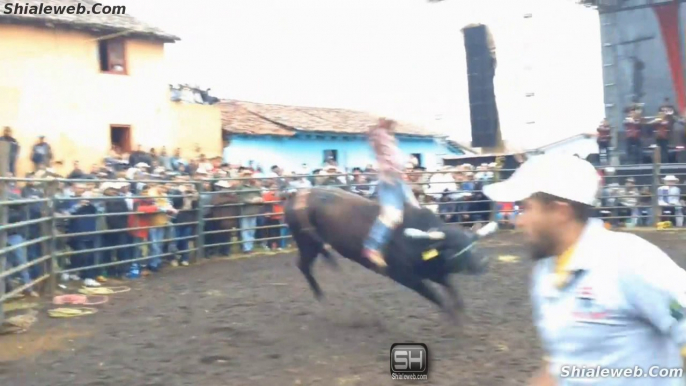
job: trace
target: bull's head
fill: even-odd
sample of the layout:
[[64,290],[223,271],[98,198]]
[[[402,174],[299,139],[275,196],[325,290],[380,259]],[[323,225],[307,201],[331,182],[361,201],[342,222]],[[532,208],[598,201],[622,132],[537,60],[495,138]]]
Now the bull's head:
[[428,248],[435,248],[446,261],[450,271],[455,273],[460,272],[475,275],[480,275],[487,272],[489,261],[488,257],[480,252],[478,246],[478,241],[495,232],[498,228],[497,223],[492,222],[475,232],[468,231],[452,226],[446,225],[434,230],[431,230],[427,232],[410,228],[405,230],[405,236],[414,239],[423,244]]

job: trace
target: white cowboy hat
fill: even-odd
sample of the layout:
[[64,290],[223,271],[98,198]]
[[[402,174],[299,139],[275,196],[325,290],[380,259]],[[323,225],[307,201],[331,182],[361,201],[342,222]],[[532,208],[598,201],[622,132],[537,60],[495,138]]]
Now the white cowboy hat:
[[217,182],[216,181],[215,186],[216,186],[224,188],[230,188],[231,186],[230,182],[227,180],[221,180]]
[[674,181],[678,182],[679,180],[676,176],[672,175],[666,175],[668,176],[664,177],[664,181]]
[[135,165],[136,168],[147,168],[150,166],[146,163],[144,162],[140,162]]

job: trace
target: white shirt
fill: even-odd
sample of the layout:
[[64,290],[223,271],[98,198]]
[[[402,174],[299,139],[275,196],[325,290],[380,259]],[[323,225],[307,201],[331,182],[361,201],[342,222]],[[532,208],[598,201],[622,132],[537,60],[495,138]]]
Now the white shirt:
[[429,185],[425,189],[425,193],[432,196],[437,199],[440,199],[443,193],[446,189],[450,192],[454,192],[458,190],[457,184],[454,179],[450,173],[437,173],[430,177],[429,181]]
[[582,378],[574,379],[565,377],[572,366],[599,367],[603,369],[619,369],[641,367],[646,374],[654,366],[664,369],[681,369],[683,363],[680,349],[686,346],[686,272],[656,246],[635,235],[606,230],[600,220],[592,219],[575,248],[567,269],[574,272],[568,285],[559,289],[554,280],[556,259],[548,258],[538,261],[534,268],[531,292],[535,324],[543,342],[543,346],[549,357],[550,371],[560,385],[602,385],[683,386],[685,381],[681,378],[633,377],[608,377],[596,379]]
[[680,202],[681,194],[680,188],[676,186],[669,186],[665,185],[658,188],[658,202],[660,206],[681,206]]

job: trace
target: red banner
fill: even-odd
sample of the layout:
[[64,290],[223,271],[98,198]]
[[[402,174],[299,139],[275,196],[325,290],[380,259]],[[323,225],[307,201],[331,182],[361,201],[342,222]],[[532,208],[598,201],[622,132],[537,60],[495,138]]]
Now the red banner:
[[679,22],[679,2],[675,1],[673,3],[653,7],[658,19],[660,26],[664,44],[666,49],[675,92],[677,105],[680,113],[686,112],[686,83],[684,79],[684,69],[682,55]]

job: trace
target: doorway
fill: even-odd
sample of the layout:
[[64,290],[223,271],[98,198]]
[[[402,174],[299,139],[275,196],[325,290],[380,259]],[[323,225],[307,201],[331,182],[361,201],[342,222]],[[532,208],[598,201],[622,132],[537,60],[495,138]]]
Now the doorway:
[[122,153],[131,153],[131,126],[127,125],[110,125],[110,134],[111,146],[117,146]]

